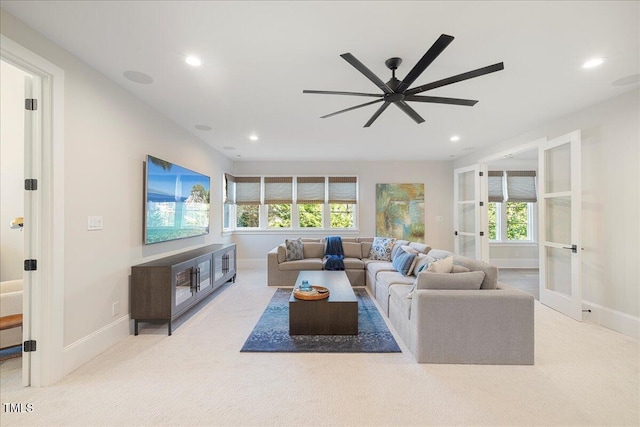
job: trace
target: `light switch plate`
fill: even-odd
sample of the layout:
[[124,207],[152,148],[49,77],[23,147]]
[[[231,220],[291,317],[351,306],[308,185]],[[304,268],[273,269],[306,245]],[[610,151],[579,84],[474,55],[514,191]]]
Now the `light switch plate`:
[[89,216],[88,219],[87,226],[87,230],[92,231],[98,230],[102,230],[103,228],[103,217],[101,216]]

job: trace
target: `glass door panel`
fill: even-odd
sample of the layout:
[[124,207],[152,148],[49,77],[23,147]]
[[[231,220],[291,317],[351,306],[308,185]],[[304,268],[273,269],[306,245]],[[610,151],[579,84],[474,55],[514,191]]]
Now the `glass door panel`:
[[546,238],[548,242],[553,242],[567,246],[571,246],[571,199],[568,197],[553,197],[547,199],[546,206]]
[[223,257],[224,253],[222,252],[218,252],[214,254],[214,282],[218,283],[217,282],[224,277],[225,273],[224,268]]
[[203,291],[208,289],[212,287],[213,283],[212,278],[212,258],[213,257],[209,256],[196,259],[198,271],[198,291]]
[[459,231],[463,233],[474,233],[475,229],[475,216],[476,212],[474,203],[472,202],[470,203],[462,203],[458,205],[459,223]]
[[545,187],[547,193],[556,193],[571,190],[571,144],[567,143],[547,150],[544,159],[546,165],[545,172]]
[[570,298],[572,293],[571,286],[571,252],[561,248],[546,247],[546,260],[547,262],[545,274],[546,283],[545,281],[546,289],[551,291],[560,293]]
[[459,235],[459,255],[471,258],[475,258],[476,250],[476,239],[474,235],[469,236],[463,235]]
[[175,295],[175,307],[177,307],[194,297],[194,291],[192,274],[193,270],[191,261],[189,263],[178,266],[174,269]]

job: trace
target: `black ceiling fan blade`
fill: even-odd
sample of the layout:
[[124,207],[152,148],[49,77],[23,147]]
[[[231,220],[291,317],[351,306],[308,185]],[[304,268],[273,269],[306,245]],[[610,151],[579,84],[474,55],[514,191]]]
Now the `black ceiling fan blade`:
[[382,99],[378,99],[378,100],[373,101],[362,104],[345,109],[332,113],[331,113],[320,117],[322,118],[326,118],[330,117],[346,112],[350,111],[370,105],[383,101]]
[[462,99],[456,98],[436,97],[426,96],[410,95],[404,96],[404,100],[408,101],[412,101],[430,103],[435,103],[455,105],[468,106],[473,106],[480,101],[476,100]]
[[413,88],[406,91],[404,95],[412,95],[444,86],[480,76],[499,71],[504,69],[504,64],[501,62],[488,66],[484,67],[464,73],[454,76]]
[[334,91],[329,91],[309,90],[303,90],[303,93],[315,94],[319,94],[342,95],[362,96],[371,97],[375,97],[380,98],[384,96],[383,94],[378,94],[362,93],[356,92]]
[[419,114],[404,101],[399,101],[394,104],[412,118],[415,122],[419,124],[425,121]]
[[442,34],[438,39],[411,70],[402,81],[396,90],[396,92],[402,93],[413,84],[413,83],[426,69],[444,50],[454,39],[455,37],[444,34]]
[[365,127],[370,127],[373,123],[380,115],[391,103],[385,101],[383,105],[379,108],[367,122],[364,126]]
[[350,53],[339,55],[348,62],[355,68],[368,78],[371,81],[384,92],[389,94],[394,92],[388,87],[386,83],[379,78],[370,70],[356,58]]

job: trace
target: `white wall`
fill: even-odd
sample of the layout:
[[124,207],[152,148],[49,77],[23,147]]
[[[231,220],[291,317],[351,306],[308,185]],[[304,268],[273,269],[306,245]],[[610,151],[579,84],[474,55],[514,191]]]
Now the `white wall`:
[[640,311],[640,270],[637,265],[640,260],[640,149],[640,91],[635,89],[621,96],[543,125],[521,135],[499,143],[492,147],[456,161],[454,166],[459,167],[473,163],[486,156],[533,141],[546,135],[550,139],[578,129],[582,130],[582,186],[583,292],[584,305],[594,310],[589,319],[629,335],[640,337],[639,321]]
[[24,254],[24,234],[21,230],[10,229],[9,225],[12,218],[24,216],[24,105],[25,93],[24,78],[28,75],[16,67],[4,61],[0,61],[0,70],[1,80],[0,97],[1,101],[0,110],[0,168],[1,172],[0,179],[0,281],[22,278]]
[[[377,183],[425,183],[425,237],[428,244],[434,247],[453,250],[453,232],[452,215],[453,197],[452,193],[453,183],[453,175],[452,162],[344,162],[236,162],[234,172],[239,175],[306,175],[310,174],[329,175],[355,175],[359,177],[358,235],[364,237],[375,237],[375,187]],[[262,260],[266,262],[266,252],[285,240],[283,238],[299,236],[300,233],[264,232],[234,235],[234,241],[238,244],[239,258],[246,260]],[[442,222],[435,221],[438,216],[444,217]]]
[[[125,90],[32,30],[6,12],[2,11],[2,34],[63,69],[65,73],[64,149],[65,157],[65,249],[64,308],[64,314],[65,373],[71,371],[130,333],[129,310],[129,278],[131,266],[173,252],[206,244],[228,240],[221,236],[221,210],[213,205],[210,235],[148,246],[143,246],[143,162],[147,153],[209,175],[212,179],[211,200],[221,200],[221,173],[233,168],[232,161],[167,119],[148,105],[144,104]],[[103,231],[87,231],[87,218],[90,214],[104,216]],[[121,313],[112,317],[112,304],[118,301]]]

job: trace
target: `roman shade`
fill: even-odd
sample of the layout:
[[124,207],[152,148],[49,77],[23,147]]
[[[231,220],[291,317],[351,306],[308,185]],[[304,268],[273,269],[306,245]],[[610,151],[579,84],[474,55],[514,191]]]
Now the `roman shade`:
[[356,204],[357,202],[357,177],[329,177],[329,203]]
[[508,202],[526,202],[533,203],[537,202],[536,185],[536,171],[507,171],[506,174]]
[[504,202],[504,196],[503,181],[504,171],[488,171],[488,201],[491,202],[501,203]]
[[235,177],[236,183],[236,205],[246,205],[261,204],[261,177]]
[[302,204],[325,204],[325,177],[297,177],[296,180],[297,188],[296,192],[297,196],[297,203]]
[[293,199],[292,192],[293,186],[292,188],[293,178],[291,177],[264,177],[265,187],[265,197],[264,204],[285,204],[292,203]]
[[224,203],[231,204],[236,204],[236,178],[230,174],[224,173],[224,186],[225,184],[224,193]]

